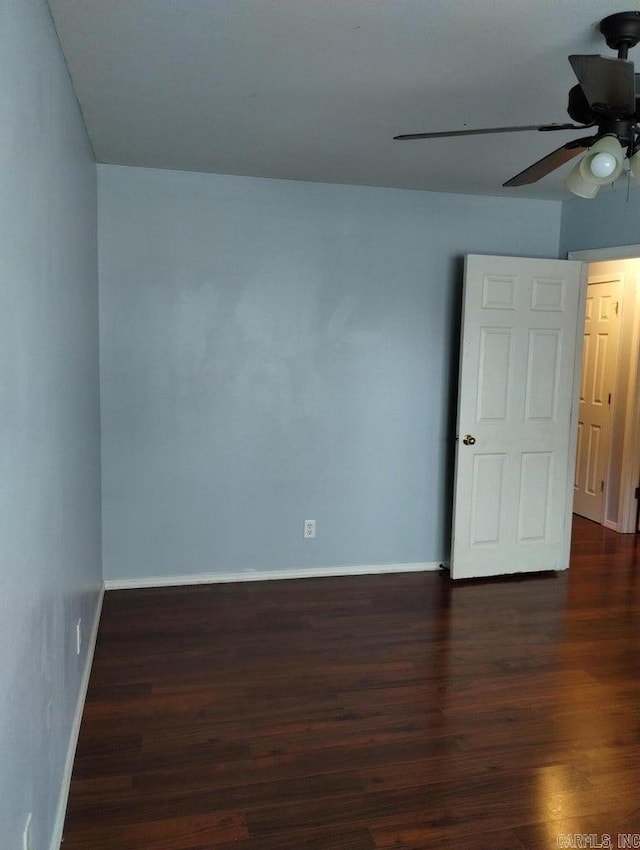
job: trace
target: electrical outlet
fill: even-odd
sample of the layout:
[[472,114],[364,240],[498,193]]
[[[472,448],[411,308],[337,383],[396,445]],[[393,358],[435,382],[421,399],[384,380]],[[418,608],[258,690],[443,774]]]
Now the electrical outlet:
[[34,850],[32,835],[32,814],[29,812],[26,822],[23,833],[23,837],[22,850]]
[[304,528],[303,535],[305,539],[315,538],[316,534],[316,520],[304,520]]
[[81,648],[81,641],[82,637],[81,628],[82,622],[81,618],[77,620],[76,629],[76,654],[80,656]]

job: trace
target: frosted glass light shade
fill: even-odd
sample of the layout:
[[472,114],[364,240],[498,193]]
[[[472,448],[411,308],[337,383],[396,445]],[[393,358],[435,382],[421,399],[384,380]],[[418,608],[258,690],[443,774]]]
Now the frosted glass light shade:
[[632,177],[635,183],[640,183],[640,149],[630,157],[629,162]]
[[574,167],[564,182],[566,187],[575,195],[587,199],[591,199],[595,197],[600,189],[600,183],[596,182],[592,175],[583,175],[584,170],[583,165],[584,160],[580,160]]

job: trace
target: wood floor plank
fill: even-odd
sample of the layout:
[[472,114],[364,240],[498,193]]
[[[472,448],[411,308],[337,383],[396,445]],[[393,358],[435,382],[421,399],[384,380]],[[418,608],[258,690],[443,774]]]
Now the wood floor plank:
[[540,850],[557,846],[558,834],[640,833],[637,786],[640,769],[640,549],[636,535],[620,535],[577,517],[574,523],[571,569],[561,573],[452,584],[440,574],[402,574],[107,592],[72,779],[63,844],[65,850],[374,850]]
[[64,837],[63,846],[67,850],[88,846],[88,841],[95,850],[138,850],[142,848],[149,850],[207,850],[231,841],[239,841],[247,836],[246,826],[241,813],[203,814],[194,816],[181,814],[159,820],[147,820],[124,826],[116,826],[109,824],[106,818],[99,824],[86,829],[80,828]]
[[453,838],[433,838],[430,830],[425,830],[420,827],[404,827],[400,829],[373,830],[377,850],[525,850],[517,834],[511,830],[499,830],[486,833],[475,832],[465,835],[457,835]]
[[309,830],[305,829],[289,831],[285,834],[276,834],[254,837],[219,846],[215,850],[281,850],[286,847],[296,850],[376,850],[374,841],[369,831],[365,829],[350,830],[345,832],[333,828],[326,830]]

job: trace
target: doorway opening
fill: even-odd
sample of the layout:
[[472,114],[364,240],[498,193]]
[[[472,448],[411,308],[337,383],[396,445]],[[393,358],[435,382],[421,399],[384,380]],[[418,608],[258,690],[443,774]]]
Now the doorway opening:
[[636,493],[640,478],[640,372],[638,365],[640,354],[640,245],[571,253],[568,258],[588,261],[588,279],[579,401],[578,432],[573,500],[574,513],[622,534],[638,531],[638,501]]

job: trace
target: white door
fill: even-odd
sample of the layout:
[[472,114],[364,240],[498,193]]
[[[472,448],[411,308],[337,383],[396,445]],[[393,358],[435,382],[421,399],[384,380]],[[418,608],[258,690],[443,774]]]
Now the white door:
[[583,264],[578,262],[471,255],[466,258],[460,367],[451,574],[454,579],[543,570],[560,570],[568,567],[575,453],[575,427],[571,424],[578,350],[583,321],[577,322],[584,295]]
[[607,476],[610,446],[612,403],[616,380],[621,288],[620,278],[604,279],[599,282],[590,276],[586,300],[579,409],[574,498],[574,512],[600,523],[604,520],[605,483]]

